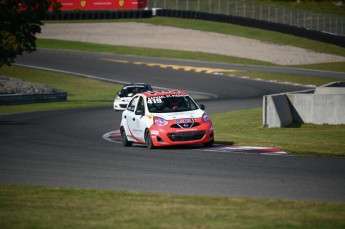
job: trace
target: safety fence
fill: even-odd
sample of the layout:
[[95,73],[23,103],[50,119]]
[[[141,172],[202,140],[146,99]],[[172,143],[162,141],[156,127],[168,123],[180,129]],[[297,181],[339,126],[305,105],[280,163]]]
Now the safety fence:
[[282,6],[268,4],[255,2],[254,0],[147,0],[147,7],[150,9],[158,8],[163,9],[179,10],[203,12],[215,14],[229,15],[238,17],[249,18],[257,20],[283,24],[332,34],[345,36],[345,17],[338,16],[327,14],[316,13],[311,11]]
[[262,21],[254,19],[228,15],[220,14],[213,14],[201,12],[194,11],[176,10],[163,10],[156,10],[156,15],[159,16],[175,17],[180,18],[198,19],[212,21],[228,23],[235,24],[274,31],[302,37],[319,41],[333,44],[338,46],[345,47],[345,37],[313,30],[303,28],[274,22]]

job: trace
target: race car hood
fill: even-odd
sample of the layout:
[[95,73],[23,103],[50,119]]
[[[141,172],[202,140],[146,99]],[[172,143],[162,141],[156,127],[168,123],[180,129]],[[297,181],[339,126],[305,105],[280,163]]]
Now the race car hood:
[[200,110],[201,109],[196,110],[183,112],[163,113],[157,113],[154,115],[165,119],[166,120],[182,119],[187,118],[201,118],[204,112],[204,111]]

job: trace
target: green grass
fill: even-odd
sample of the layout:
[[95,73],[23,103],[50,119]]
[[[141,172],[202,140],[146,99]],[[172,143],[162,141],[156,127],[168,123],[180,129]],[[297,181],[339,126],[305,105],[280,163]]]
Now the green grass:
[[[318,64],[302,65],[294,66],[290,66],[293,67],[300,68],[311,69],[327,71],[344,72],[345,72],[345,63],[343,62],[334,62],[336,63]],[[327,74],[326,72],[325,74]]]
[[40,103],[34,104],[16,105],[0,106],[0,113],[26,112],[33,111],[64,109],[103,106],[107,106],[111,107],[117,91],[121,91],[121,85],[101,82],[101,81],[73,76],[65,74],[24,68],[12,66],[12,67],[4,66],[0,68],[0,75],[3,75],[18,78],[30,82],[37,82],[49,85],[58,89],[61,91],[68,93],[68,102],[62,102]]
[[211,115],[211,118],[214,124],[216,132],[216,141],[227,142],[232,142],[237,145],[246,145],[265,146],[276,147],[284,151],[295,154],[302,154],[326,156],[338,156],[345,157],[345,151],[344,145],[345,139],[345,125],[325,125],[303,124],[293,124],[289,127],[283,128],[262,128],[262,108],[257,109],[253,109],[237,111],[219,114]]
[[144,193],[96,190],[87,190],[24,186],[0,185],[0,228],[7,228],[129,228],[182,228],[203,228],[250,229],[263,228],[268,229],[272,228],[307,229],[331,228],[336,229],[345,227],[345,204],[304,201],[269,200],[224,197],[190,196]]
[[260,79],[267,80],[272,81],[270,80],[281,82],[285,82],[296,83],[304,85],[310,85],[319,86],[327,84],[331,82],[335,82],[340,80],[336,79],[329,78],[313,77],[305,77],[296,75],[282,74],[272,73],[256,72],[252,72],[248,71],[250,72],[230,72],[226,74],[228,74],[238,76],[245,76],[254,79]]

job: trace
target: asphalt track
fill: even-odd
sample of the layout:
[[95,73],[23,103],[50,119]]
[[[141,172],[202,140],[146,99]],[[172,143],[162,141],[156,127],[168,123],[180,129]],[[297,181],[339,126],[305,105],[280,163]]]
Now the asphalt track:
[[[267,198],[345,202],[345,158],[325,158],[306,156],[277,156],[208,151],[201,150],[199,146],[180,147],[149,150],[139,145],[127,148],[113,142],[106,141],[101,137],[106,133],[118,129],[121,113],[112,111],[112,107],[12,114],[0,116],[0,184],[25,184],[84,188],[139,191],[194,195],[211,195],[260,198]],[[19,58],[17,64],[33,67],[68,72],[90,77],[99,77],[105,80],[121,82],[147,82],[158,88],[167,88],[182,89],[209,100],[199,101],[205,104],[208,114],[262,106],[262,95],[306,89],[301,86],[257,81],[211,74],[204,71],[198,72],[199,68],[223,69],[256,68],[251,66],[228,65],[203,62],[185,61],[90,53],[50,50],[39,50],[38,52]],[[266,71],[293,72],[302,73],[307,77],[312,75],[345,78],[343,74],[281,68],[267,68]],[[191,70],[185,66],[197,67]],[[181,66],[179,68],[170,65]]]

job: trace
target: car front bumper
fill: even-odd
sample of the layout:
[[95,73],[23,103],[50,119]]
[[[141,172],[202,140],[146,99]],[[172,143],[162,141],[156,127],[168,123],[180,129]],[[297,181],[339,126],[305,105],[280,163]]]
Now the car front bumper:
[[114,111],[115,110],[119,110],[117,111],[124,110],[126,109],[128,104],[127,102],[115,101],[113,104]]
[[206,122],[201,124],[201,125],[197,127],[187,128],[167,128],[155,126],[151,126],[150,131],[151,137],[153,142],[155,146],[164,146],[179,145],[194,144],[207,143],[214,140],[214,130],[212,122]]

